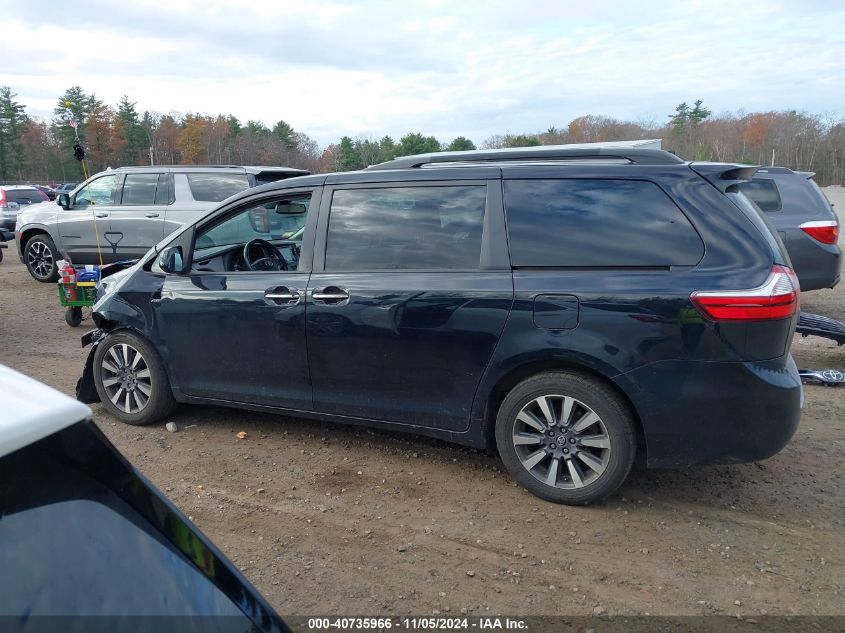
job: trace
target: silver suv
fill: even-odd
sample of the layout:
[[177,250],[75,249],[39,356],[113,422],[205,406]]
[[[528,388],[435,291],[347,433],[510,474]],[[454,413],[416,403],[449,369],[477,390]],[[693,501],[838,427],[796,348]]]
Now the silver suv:
[[147,167],[125,167],[98,173],[69,193],[61,193],[54,204],[44,203],[25,210],[18,215],[15,227],[15,237],[20,258],[35,279],[42,282],[52,282],[58,279],[57,260],[66,257],[77,265],[106,263],[137,258],[184,223],[192,222],[211,210],[221,201],[247,188],[291,177],[306,175],[307,171],[285,167],[202,166],[151,166]]

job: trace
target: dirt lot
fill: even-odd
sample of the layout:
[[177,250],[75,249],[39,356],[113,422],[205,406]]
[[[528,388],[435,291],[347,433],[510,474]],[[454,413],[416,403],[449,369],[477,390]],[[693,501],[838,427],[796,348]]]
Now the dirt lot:
[[[845,614],[845,489],[841,482],[845,449],[845,388],[807,387],[805,415],[794,439],[782,453],[764,462],[737,466],[698,468],[680,472],[637,472],[609,502],[597,507],[576,509],[546,504],[515,486],[496,460],[477,452],[424,439],[213,407],[182,407],[171,417],[182,429],[173,435],[160,426],[138,428],[122,425],[95,405],[94,419],[119,449],[209,535],[282,614],[556,614],[622,613],[627,614]],[[86,353],[78,345],[85,328],[71,329],[65,323],[52,286],[35,283],[9,250],[0,271],[0,361],[71,394]],[[793,353],[801,367],[845,369],[845,350],[819,338],[794,342]],[[801,298],[805,310],[845,319],[845,284],[834,290],[810,293]],[[845,194],[838,193],[839,209],[845,209]]]

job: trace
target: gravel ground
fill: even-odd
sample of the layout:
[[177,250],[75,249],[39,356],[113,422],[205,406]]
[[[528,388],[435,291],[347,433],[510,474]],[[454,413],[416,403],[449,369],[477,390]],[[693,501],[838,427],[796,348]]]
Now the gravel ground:
[[[743,465],[634,473],[621,490],[601,506],[577,509],[546,504],[514,485],[496,459],[471,450],[415,437],[213,407],[181,407],[168,419],[180,427],[179,433],[167,433],[163,424],[138,428],[120,424],[95,404],[93,418],[114,444],[208,534],[283,615],[327,614],[595,614],[845,614],[845,490],[841,481],[845,443],[845,388],[807,387],[803,420],[793,441],[778,455],[763,462]],[[0,361],[70,394],[86,357],[78,342],[90,320],[75,330],[65,325],[54,287],[33,282],[10,249],[0,268]],[[792,350],[800,367],[845,369],[845,351],[826,340],[796,339]],[[845,320],[845,286],[803,295],[803,309]],[[835,187],[828,195],[845,209],[845,190]]]

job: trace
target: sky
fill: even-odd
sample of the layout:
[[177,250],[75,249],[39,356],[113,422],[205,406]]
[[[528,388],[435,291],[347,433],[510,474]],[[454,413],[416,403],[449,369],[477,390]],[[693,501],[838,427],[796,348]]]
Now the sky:
[[9,85],[30,114],[48,118],[65,88],[78,85],[111,105],[127,94],[140,111],[236,115],[241,121],[258,120],[270,126],[281,119],[325,146],[345,135],[378,137],[418,131],[446,142],[462,134],[479,144],[493,134],[539,132],[586,114],[600,114],[623,119],[663,122],[679,102],[700,99],[714,112],[797,109],[837,117],[845,116],[845,2],[814,0],[690,0],[686,1],[454,0],[271,1],[185,0],[106,1],[0,0],[0,85]]

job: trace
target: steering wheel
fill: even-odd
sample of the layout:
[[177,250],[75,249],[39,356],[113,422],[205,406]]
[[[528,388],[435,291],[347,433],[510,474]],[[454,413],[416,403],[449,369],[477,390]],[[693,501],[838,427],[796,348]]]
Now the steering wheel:
[[[271,243],[263,239],[256,238],[249,241],[244,245],[243,254],[244,261],[248,269],[252,271],[273,271],[288,270],[288,266],[286,261],[279,250]],[[253,259],[251,250],[259,248],[263,256]]]

